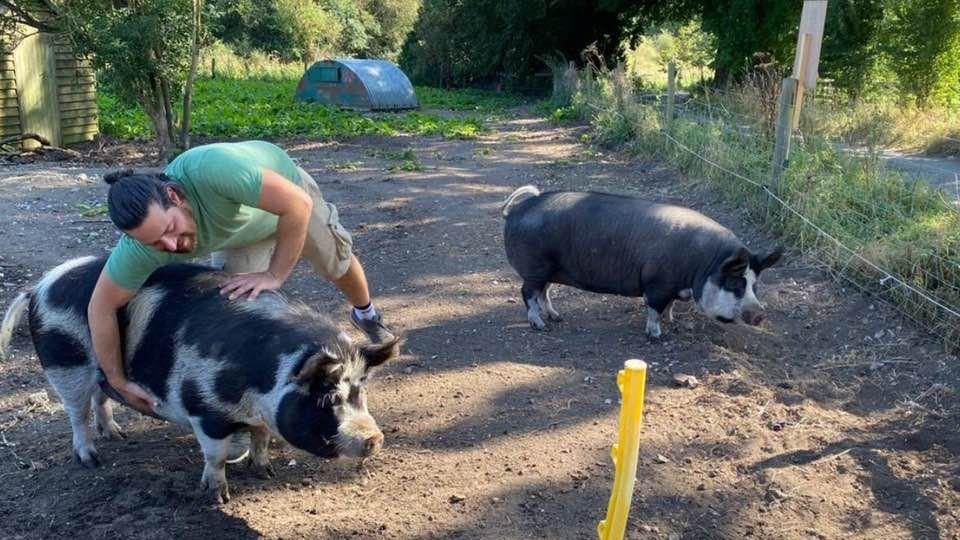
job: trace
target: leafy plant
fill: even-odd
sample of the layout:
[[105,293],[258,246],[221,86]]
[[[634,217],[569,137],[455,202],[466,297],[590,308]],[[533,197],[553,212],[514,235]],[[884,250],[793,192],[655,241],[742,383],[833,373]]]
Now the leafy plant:
[[85,203],[79,203],[74,206],[82,217],[93,217],[107,214],[108,208],[106,204],[100,203],[93,204],[93,205]]
[[[192,133],[196,136],[223,138],[275,138],[301,136],[340,138],[364,135],[394,135],[401,133],[471,139],[487,130],[482,119],[471,116],[445,118],[437,115],[418,112],[364,114],[307,103],[297,102],[293,98],[297,81],[199,79],[195,85]],[[100,90],[98,98],[101,130],[106,134],[122,138],[147,137],[151,131],[147,117],[132,107],[124,105],[107,90]]]

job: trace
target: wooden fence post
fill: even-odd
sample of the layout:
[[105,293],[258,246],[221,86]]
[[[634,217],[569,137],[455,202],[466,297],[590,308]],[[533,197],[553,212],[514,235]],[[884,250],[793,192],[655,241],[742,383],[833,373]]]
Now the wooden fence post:
[[668,131],[672,122],[676,87],[676,63],[672,61],[668,63],[668,86],[664,117],[664,126]]
[[788,161],[792,130],[794,102],[798,86],[798,79],[793,76],[783,79],[778,107],[778,113],[775,131],[776,135],[771,168],[771,189],[776,193],[780,193],[780,181],[782,172]]
[[805,33],[800,36],[800,46],[797,52],[799,56],[798,64],[799,66],[793,76],[798,79],[799,82],[797,86],[793,112],[791,122],[792,129],[797,129],[799,125],[800,116],[803,105],[806,75],[810,59],[810,51],[812,40],[811,34]]

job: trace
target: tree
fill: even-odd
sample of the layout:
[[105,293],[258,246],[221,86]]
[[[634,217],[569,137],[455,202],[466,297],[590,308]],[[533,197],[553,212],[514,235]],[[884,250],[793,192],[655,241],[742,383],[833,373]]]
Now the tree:
[[242,55],[257,49],[285,60],[313,61],[322,54],[343,54],[351,56],[395,58],[417,15],[421,0],[212,0],[215,5],[212,33]]
[[884,12],[883,3],[887,0],[833,0],[828,7],[820,58],[819,71],[823,76],[834,80],[836,87],[853,96],[858,96],[864,92],[875,73],[881,54],[878,39]]
[[[43,32],[62,33],[70,38],[77,52],[90,58],[102,81],[106,80],[120,99],[140,105],[151,118],[162,155],[177,141],[176,130],[178,125],[189,125],[189,90],[201,39],[201,0],[73,0],[61,3],[50,0],[0,0],[0,23],[6,31],[23,25]],[[186,98],[178,123],[172,105],[173,101],[182,95]],[[179,140],[181,145],[188,143],[183,131]]]
[[415,80],[426,83],[449,85],[483,84],[500,85],[522,90],[535,88],[534,74],[544,68],[543,58],[560,56],[582,62],[581,52],[592,43],[606,61],[612,61],[619,56],[622,40],[641,27],[632,23],[643,6],[654,3],[650,1],[606,0],[596,1],[576,0],[425,0],[419,18],[405,44],[400,57],[401,64]]
[[285,61],[297,60],[307,62],[314,60],[320,55],[337,49],[343,31],[341,23],[333,13],[313,0],[212,0],[214,7],[210,32],[217,38],[228,44],[242,56],[257,49]]
[[929,103],[952,104],[960,103],[960,0],[888,0],[885,4],[886,9],[880,41],[881,46],[897,76],[903,94],[915,96],[918,104],[925,105]]
[[421,5],[421,0],[360,0],[359,4],[376,24],[373,28],[368,28],[369,40],[363,56],[395,59],[399,54],[402,46],[407,36],[410,32],[417,18]]
[[141,0],[125,2],[106,0],[72,0],[61,12],[60,19],[78,51],[89,56],[102,79],[107,81],[120,99],[139,104],[151,119],[162,156],[178,141],[176,134],[177,126],[187,124],[188,108],[181,109],[181,117],[177,119],[172,104],[188,90],[187,83],[192,83],[191,72],[196,70],[196,55],[199,51],[201,7],[195,0]]

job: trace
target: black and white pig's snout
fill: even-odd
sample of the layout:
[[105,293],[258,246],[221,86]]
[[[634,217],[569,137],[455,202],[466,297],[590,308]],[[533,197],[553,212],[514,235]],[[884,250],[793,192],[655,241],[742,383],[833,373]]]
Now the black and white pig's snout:
[[383,446],[384,436],[373,418],[367,413],[360,412],[348,416],[341,424],[338,429],[337,444],[338,455],[345,457],[365,458],[373,456],[379,453]]

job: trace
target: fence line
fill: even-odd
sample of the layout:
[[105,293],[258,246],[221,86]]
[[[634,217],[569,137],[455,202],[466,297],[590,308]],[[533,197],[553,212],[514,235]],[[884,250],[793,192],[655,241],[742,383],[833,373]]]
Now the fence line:
[[[724,191],[755,217],[776,227],[804,253],[816,253],[838,283],[847,283],[890,305],[952,347],[960,346],[960,248],[952,236],[960,208],[946,201],[944,192],[893,171],[874,155],[860,156],[839,150],[836,142],[804,126],[774,141],[772,121],[777,117],[767,104],[758,106],[750,100],[751,93],[718,92],[707,97],[684,95],[670,106],[669,100],[634,93],[618,69],[579,78],[573,104],[595,121],[613,141],[626,136],[658,153],[662,147],[671,161],[687,172],[700,171],[706,179],[720,182]],[[774,150],[787,147],[788,141],[794,145],[789,161],[770,160]],[[771,183],[782,173],[784,186]],[[761,97],[773,97],[767,88]],[[665,122],[672,111],[672,122]]]
[[705,163],[734,177],[747,182],[765,192],[768,196],[794,215],[822,236],[832,242],[838,247],[882,275],[879,285],[883,286],[889,281],[893,281],[956,318],[960,325],[960,309],[942,303],[925,292],[901,279],[892,272],[887,271],[847,246],[838,239],[820,227],[781,198],[764,184],[756,181],[720,165],[691,149],[665,131],[662,132],[664,136],[679,148],[691,154]]

